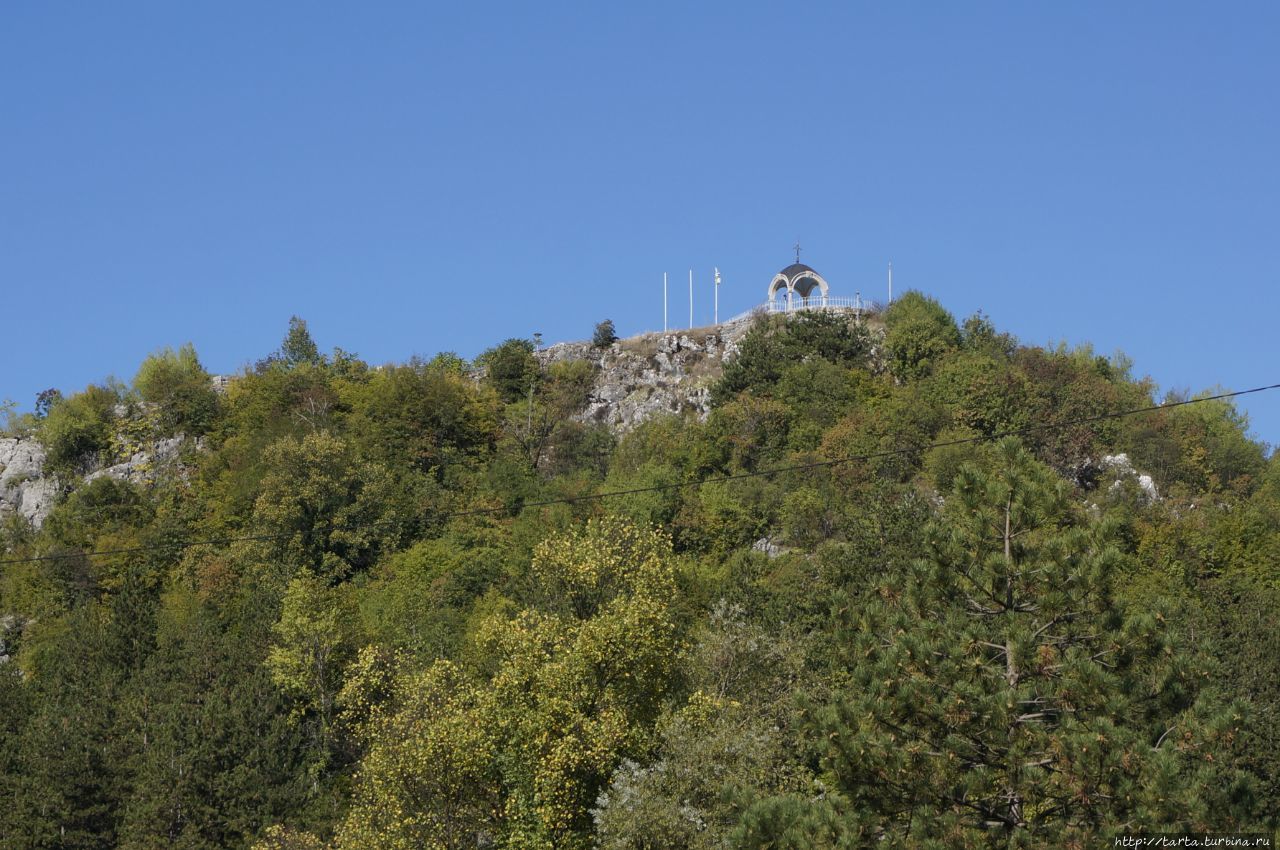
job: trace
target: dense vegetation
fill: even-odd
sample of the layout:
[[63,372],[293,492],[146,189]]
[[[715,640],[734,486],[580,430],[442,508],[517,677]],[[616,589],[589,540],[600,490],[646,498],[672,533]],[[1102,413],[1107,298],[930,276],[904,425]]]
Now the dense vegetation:
[[[469,364],[450,354],[375,370],[343,350],[323,356],[297,319],[281,347],[216,394],[191,347],[150,357],[133,382],[42,395],[39,411],[10,425],[39,435],[64,482],[177,431],[187,435],[180,473],[147,488],[103,477],[70,489],[38,534],[12,518],[4,529],[0,600],[8,662],[0,666],[0,839],[7,848],[536,848],[1083,847],[1121,830],[1273,829],[1280,806],[1280,470],[1229,404],[1209,401],[1131,417],[1058,425],[1153,403],[1153,388],[1118,358],[1022,346],[979,314],[960,325],[933,301],[914,292],[895,303],[875,329],[823,314],[756,325],[715,387],[708,419],[654,418],[621,438],[578,419],[596,376],[585,362],[540,366],[528,341],[508,340]],[[1101,460],[1122,452],[1153,479],[1159,496]],[[686,485],[853,455],[867,460]],[[627,497],[590,499],[594,493],[645,488]]]

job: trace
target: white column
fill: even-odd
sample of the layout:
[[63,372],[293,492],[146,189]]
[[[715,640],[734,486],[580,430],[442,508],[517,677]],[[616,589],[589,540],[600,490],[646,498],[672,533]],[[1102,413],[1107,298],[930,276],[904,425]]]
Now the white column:
[[714,324],[718,325],[718,292],[721,280],[717,267],[714,271],[714,305],[713,318]]

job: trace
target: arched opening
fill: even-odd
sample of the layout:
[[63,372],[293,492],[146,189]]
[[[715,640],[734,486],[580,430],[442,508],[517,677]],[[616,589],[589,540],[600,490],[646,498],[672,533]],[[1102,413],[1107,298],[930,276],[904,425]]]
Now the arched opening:
[[824,308],[828,306],[828,286],[824,279],[810,267],[796,262],[775,275],[769,284],[767,309],[771,312],[789,312],[811,308]]
[[807,302],[814,289],[820,289],[818,281],[809,275],[804,275],[795,280],[793,284],[794,291],[803,299]]
[[771,310],[784,312],[790,308],[792,295],[788,279],[782,275],[777,275],[771,283],[768,294],[768,301]]

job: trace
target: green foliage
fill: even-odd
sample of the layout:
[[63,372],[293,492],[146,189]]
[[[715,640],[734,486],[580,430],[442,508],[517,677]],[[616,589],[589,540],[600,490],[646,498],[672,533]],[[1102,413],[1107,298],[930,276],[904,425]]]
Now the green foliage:
[[128,745],[130,788],[123,808],[120,847],[179,846],[197,848],[244,846],[269,823],[300,816],[317,797],[309,769],[312,763],[305,728],[293,720],[291,702],[275,687],[263,661],[270,635],[263,610],[245,609],[229,628],[220,622],[219,610],[189,591],[173,590],[166,595],[157,614],[156,647],[122,699],[115,737]]
[[1063,483],[1033,461],[1014,440],[997,445],[983,467],[963,470],[937,524],[928,529],[929,553],[905,578],[905,586],[887,582],[876,597],[849,613],[851,680],[844,693],[817,714],[815,732],[829,747],[823,763],[834,793],[814,807],[837,812],[851,839],[905,846],[1066,846],[1091,842],[1125,822],[1154,830],[1205,830],[1212,824],[1252,824],[1254,815],[1247,777],[1226,758],[1242,721],[1238,707],[1223,703],[1208,687],[1209,673],[1194,657],[1174,651],[1157,615],[1127,611],[1110,597],[1119,557],[1106,541],[1107,526],[1079,516]]
[[743,608],[720,601],[715,605],[686,660],[688,677],[694,689],[686,703],[669,712],[658,723],[658,740],[653,756],[644,763],[628,760],[622,763],[593,810],[599,846],[606,848],[661,847],[717,848],[732,845],[730,836],[747,806],[762,796],[812,790],[812,776],[796,756],[798,711],[790,695],[804,674],[802,647],[746,620]]
[[[1130,446],[1135,462],[1151,472],[1161,486],[1185,494],[1231,488],[1246,493],[1265,469],[1265,454],[1262,446],[1248,437],[1248,420],[1228,401],[1216,401],[1172,408],[1134,423]],[[1166,401],[1183,401],[1183,396],[1172,394]]]
[[753,470],[770,461],[776,461],[787,445],[790,422],[789,410],[782,402],[745,394],[713,410],[708,422],[708,436],[727,454],[731,468]]
[[1260,809],[1268,814],[1268,828],[1275,829],[1280,818],[1280,725],[1275,722],[1280,713],[1280,590],[1244,575],[1230,574],[1203,585],[1203,597],[1186,607],[1186,633],[1194,633],[1202,623],[1210,630],[1212,652],[1217,663],[1218,684],[1222,691],[1246,702],[1249,708],[1245,713],[1240,733],[1235,739],[1231,763],[1244,767],[1259,778]]
[[472,603],[503,580],[503,551],[489,534],[466,535],[451,534],[441,538],[422,541],[381,561],[373,571],[370,584],[362,594],[362,611],[365,627],[378,645],[406,652],[424,663],[440,658],[453,657],[460,649]]
[[368,380],[350,387],[344,400],[353,410],[350,426],[370,454],[389,463],[409,463],[422,472],[434,471],[442,476],[447,465],[465,463],[482,455],[493,444],[497,422],[497,403],[492,394],[479,389],[449,361],[434,361],[428,364],[413,362],[405,366],[385,368],[373,374]]
[[275,683],[282,691],[298,700],[304,710],[314,718],[320,748],[326,751],[331,745],[336,696],[340,686],[343,667],[355,655],[357,618],[348,596],[341,590],[332,588],[307,570],[302,570],[291,580],[284,594],[280,618],[273,628],[276,639],[266,658],[266,665]]
[[70,475],[105,457],[110,447],[116,406],[120,403],[120,393],[116,387],[108,385],[92,385],[84,391],[61,400],[53,404],[39,426],[38,437],[46,449],[49,467],[54,471]]
[[[1155,391],[1120,355],[1020,346],[979,313],[959,328],[934,301],[910,294],[880,324],[816,312],[756,323],[713,391],[710,415],[656,415],[622,434],[586,420],[600,376],[590,360],[539,364],[528,341],[508,340],[480,357],[484,378],[454,354],[372,369],[348,351],[322,357],[299,320],[279,352],[233,380],[210,408],[207,379],[189,346],[148,358],[130,396],[109,382],[15,419],[16,433],[44,438],[62,492],[40,529],[16,513],[0,518],[0,654],[0,845],[7,847],[511,848],[1087,846],[1121,830],[1274,828],[1280,801],[1276,633],[1280,609],[1280,461],[1249,437],[1246,419],[1227,403],[1180,406],[1118,420],[1104,414],[1152,403]],[[90,467],[132,455],[175,428],[204,436],[152,482],[80,477]],[[1104,456],[1120,454],[1157,481],[1156,497]],[[974,442],[1022,428],[1022,445]]]
[[534,345],[528,340],[512,338],[482,353],[477,362],[486,368],[486,379],[504,403],[512,403],[527,397],[539,378],[537,360],[533,357]]
[[737,357],[726,364],[722,377],[712,388],[712,404],[720,405],[745,390],[767,391],[779,380],[788,367],[819,359],[847,368],[863,366],[870,351],[870,340],[865,327],[843,314],[813,311],[789,317],[761,318],[742,339]]
[[217,397],[208,374],[200,364],[193,346],[189,342],[176,352],[168,348],[147,358],[140,367],[134,379],[134,387],[143,400],[158,407],[160,415],[159,424],[168,432],[183,430],[195,434],[203,433],[210,427],[217,410]]
[[1006,333],[999,332],[989,318],[979,310],[964,321],[960,329],[962,346],[967,350],[979,352],[995,358],[1009,358],[1017,348],[1017,339]]
[[847,368],[820,358],[788,366],[782,371],[772,395],[785,405],[793,419],[812,424],[819,434],[861,403],[880,393],[875,380],[864,370]]
[[291,366],[304,364],[317,365],[323,361],[317,346],[312,338],[305,321],[297,316],[292,316],[289,321],[288,331],[280,349],[280,356],[284,363]]
[[1033,392],[1025,375],[1003,361],[984,352],[965,351],[945,360],[937,366],[927,386],[935,399],[952,407],[952,420],[955,426],[989,436],[999,433],[1024,429],[1033,421],[1030,397]]
[[659,535],[613,519],[546,541],[533,556],[531,577],[537,590],[537,602],[512,617],[497,612],[477,628],[478,655],[489,660],[475,673],[444,660],[399,681],[397,710],[375,712],[365,731],[368,750],[353,806],[337,837],[343,848],[453,846],[478,840],[527,847],[590,847],[590,806],[620,760],[639,751],[668,691],[678,636],[669,608],[675,586],[669,546]]
[[606,319],[596,325],[593,332],[592,341],[593,348],[601,349],[608,348],[618,339],[613,321],[609,319]]
[[900,380],[914,380],[929,374],[942,357],[961,344],[961,335],[953,317],[934,299],[915,291],[909,291],[896,300],[885,312],[884,321],[886,326],[885,343],[891,372]]
[[415,518],[414,492],[405,492],[387,467],[357,460],[347,442],[324,432],[306,435],[303,439],[285,438],[264,451],[264,464],[267,469],[254,509],[254,522],[276,566],[285,568],[287,577],[296,569],[308,569],[330,582],[370,567],[384,548],[394,548],[413,526]]

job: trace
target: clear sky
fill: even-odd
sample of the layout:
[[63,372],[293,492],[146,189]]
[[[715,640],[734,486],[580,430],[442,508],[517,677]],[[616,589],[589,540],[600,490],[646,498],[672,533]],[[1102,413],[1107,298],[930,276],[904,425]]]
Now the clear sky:
[[[149,351],[191,340],[211,372],[231,372],[277,347],[292,313],[305,317],[322,349],[338,345],[376,363],[452,350],[469,357],[509,336],[582,339],[606,316],[625,334],[661,328],[661,272],[673,274],[672,323],[687,322],[687,269],[694,268],[696,321],[711,321],[711,268],[722,269],[722,317],[761,302],[771,275],[792,260],[795,240],[837,294],[882,297],[886,262],[893,260],[896,289],[921,288],[962,318],[980,308],[1027,343],[1092,342],[1101,354],[1122,349],[1164,388],[1247,387],[1280,381],[1275,355],[1280,275],[1280,5],[1273,2],[887,3],[313,3],[269,2],[68,4],[14,1],[0,9],[0,394],[28,408],[43,387],[74,391],[111,373],[128,380]],[[1246,400],[1256,436],[1280,443],[1280,391]]]

